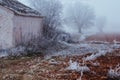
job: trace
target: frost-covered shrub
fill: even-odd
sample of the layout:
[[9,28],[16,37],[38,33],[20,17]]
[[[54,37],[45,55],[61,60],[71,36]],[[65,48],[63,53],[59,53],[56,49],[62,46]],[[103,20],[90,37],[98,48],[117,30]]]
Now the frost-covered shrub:
[[106,50],[99,50],[98,53],[94,54],[91,55],[86,57],[86,58],[83,59],[86,61],[95,60],[97,58],[101,56],[103,56],[107,54],[107,52],[110,52]]
[[111,80],[120,80],[120,65],[118,64],[114,69],[110,68],[110,70],[108,72],[108,79]]
[[28,53],[25,51],[25,47],[21,46],[17,47],[14,48],[10,49],[9,49],[7,53],[8,53],[8,56],[15,56],[13,57],[23,56],[21,55]]
[[23,41],[14,48],[8,50],[8,56],[16,56],[14,57],[19,56],[27,56],[38,55],[42,53],[49,53],[51,51],[55,51],[56,49],[56,51],[64,49],[68,47],[64,42],[62,42],[55,40],[50,40],[43,38],[45,37],[36,38],[35,37],[31,38],[32,39],[25,41],[26,40],[21,40]]
[[[33,38],[24,37],[26,36],[22,37],[22,38],[21,42],[17,43],[16,41],[16,46],[14,48],[8,49],[7,53],[9,57],[10,55],[10,57],[13,56],[11,57],[25,56],[29,56],[33,55],[37,53],[40,53],[41,51],[41,47],[39,45],[41,44],[39,43],[43,41],[41,40],[45,41],[39,37],[36,37],[35,39],[35,37],[31,35],[32,37]],[[27,40],[26,41],[26,39],[27,39]]]
[[93,55],[88,56],[85,58],[84,59],[85,61],[94,60],[96,59],[96,55],[95,54],[91,54]]
[[69,66],[65,69],[69,70],[73,70],[79,72],[81,76],[80,77],[80,78],[76,80],[82,80],[83,73],[86,72],[90,72],[89,66],[88,68],[83,60],[83,63],[73,62],[71,59],[69,62]]
[[82,65],[77,62],[72,62],[72,60],[70,60],[69,62],[69,66],[65,69],[70,70],[74,70],[78,72],[89,72],[90,71],[89,67],[85,66],[87,65]]

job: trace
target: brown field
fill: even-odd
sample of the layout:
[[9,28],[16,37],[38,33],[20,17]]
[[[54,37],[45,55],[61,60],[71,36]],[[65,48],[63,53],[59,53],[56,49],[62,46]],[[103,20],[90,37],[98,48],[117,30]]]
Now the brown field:
[[120,34],[114,33],[100,33],[102,34],[98,33],[94,35],[92,35],[86,38],[87,41],[102,41],[113,42],[114,40],[119,41],[120,41]]
[[[74,61],[81,62],[83,57],[84,57],[91,54],[86,54],[88,55],[76,56],[69,56],[65,57],[61,56],[54,56],[50,59],[45,60],[42,56],[30,58],[29,57],[27,58],[25,57],[17,59],[7,59],[1,58],[0,61],[0,80],[77,80],[80,76],[80,72],[73,71],[67,70],[64,69],[68,66],[68,63],[71,58]],[[120,64],[120,56],[116,56],[116,55],[120,55],[120,50],[115,50],[115,51],[108,55],[108,53],[106,56],[102,56],[93,61],[94,62],[99,62],[100,64],[100,66],[93,66],[89,61],[85,63],[90,69],[91,71],[86,73],[85,72],[81,80],[108,80],[107,77],[108,70],[110,69],[110,66],[114,68],[119,62]],[[57,64],[50,63],[51,59],[52,60],[54,60],[59,63]]]

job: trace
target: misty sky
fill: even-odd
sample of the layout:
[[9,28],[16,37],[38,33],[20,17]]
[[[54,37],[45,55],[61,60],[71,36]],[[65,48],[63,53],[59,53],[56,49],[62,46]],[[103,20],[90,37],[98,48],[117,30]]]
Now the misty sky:
[[106,28],[106,31],[110,31],[111,33],[111,31],[116,32],[120,32],[120,0],[87,0],[85,1],[85,0],[83,1],[87,3],[94,7],[95,11],[98,16],[106,16],[107,18],[108,24]]
[[[86,4],[88,4],[93,7],[97,16],[106,16],[107,20],[107,24],[104,31],[111,32],[120,32],[120,0],[78,0],[81,1]],[[61,0],[64,5],[70,4],[74,1],[78,1],[76,0]],[[18,0],[26,4],[28,4],[27,1],[28,0]]]

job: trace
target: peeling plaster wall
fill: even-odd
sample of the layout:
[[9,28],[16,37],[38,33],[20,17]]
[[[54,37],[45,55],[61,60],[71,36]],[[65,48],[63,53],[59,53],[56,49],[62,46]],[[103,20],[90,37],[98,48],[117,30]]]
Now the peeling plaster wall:
[[13,47],[13,35],[12,37],[13,33],[13,23],[12,18],[13,20],[14,13],[8,9],[4,8],[5,7],[0,6],[0,49],[4,49]]

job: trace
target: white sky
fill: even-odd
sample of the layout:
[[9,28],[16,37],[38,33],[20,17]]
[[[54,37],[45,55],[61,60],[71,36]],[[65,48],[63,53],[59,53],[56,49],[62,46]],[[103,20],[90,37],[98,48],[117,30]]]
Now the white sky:
[[[82,1],[84,3],[88,4],[94,8],[97,16],[106,16],[107,20],[107,25],[105,29],[105,31],[110,32],[120,32],[120,0],[79,0],[78,1]],[[64,4],[65,5],[66,5],[73,2],[73,1],[77,1],[77,0],[61,0]],[[27,1],[28,0],[18,0],[21,1],[26,4],[28,4]]]

